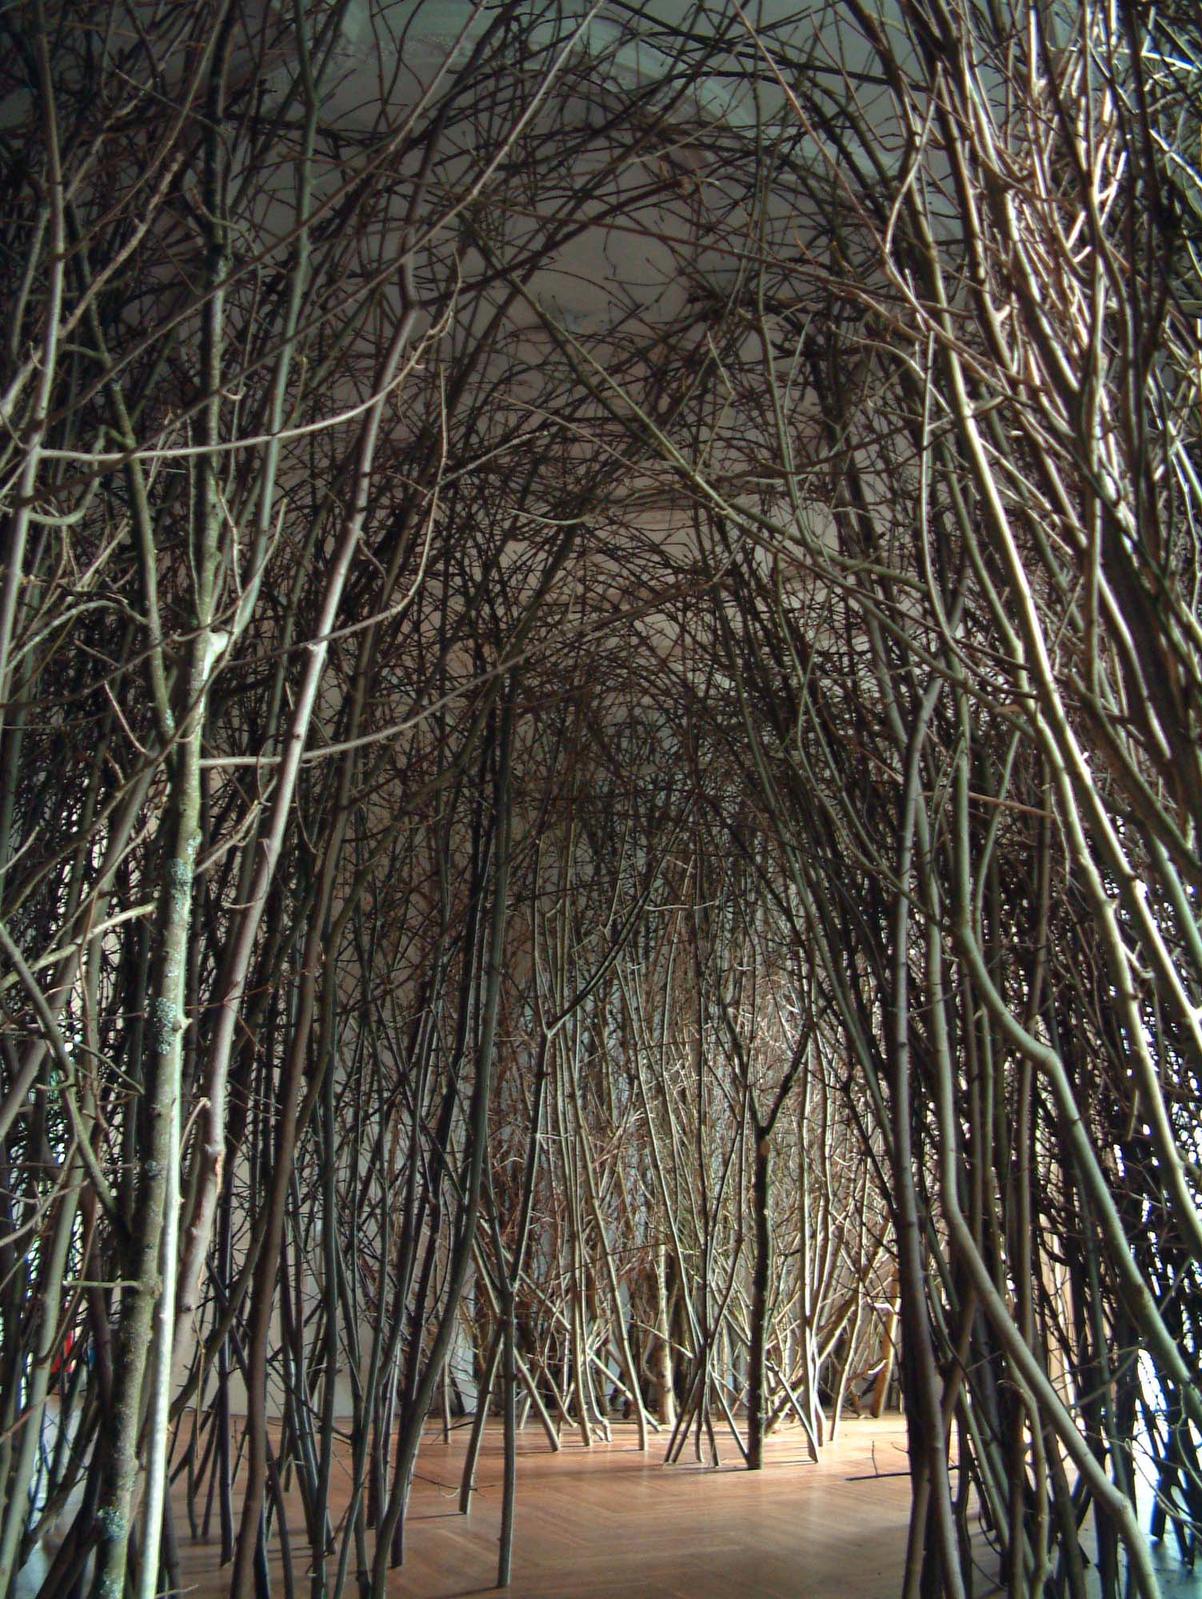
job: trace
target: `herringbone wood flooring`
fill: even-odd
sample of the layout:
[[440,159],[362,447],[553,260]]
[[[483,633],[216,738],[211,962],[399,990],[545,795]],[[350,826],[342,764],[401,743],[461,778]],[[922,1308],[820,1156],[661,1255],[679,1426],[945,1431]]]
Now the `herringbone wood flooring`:
[[[727,1465],[715,1472],[688,1462],[665,1468],[662,1436],[642,1455],[630,1425],[615,1424],[613,1443],[586,1447],[566,1433],[559,1453],[550,1452],[543,1433],[531,1424],[519,1437],[517,1524],[510,1595],[517,1599],[890,1599],[899,1592],[908,1510],[904,1425],[896,1417],[879,1422],[850,1418],[819,1464],[809,1463],[801,1434],[791,1432],[769,1442],[766,1469],[754,1475],[743,1470],[728,1438]],[[489,1592],[495,1580],[502,1468],[500,1431],[490,1427],[482,1453],[471,1514],[462,1517],[456,1509],[466,1433],[457,1431],[448,1445],[434,1432],[423,1446],[407,1525],[405,1566],[396,1572],[390,1591],[400,1599],[462,1599]],[[204,1599],[227,1593],[228,1573],[218,1566],[218,1545],[189,1543],[181,1506],[181,1571],[184,1587]],[[309,1585],[304,1561],[295,1568],[297,1599],[308,1599]],[[289,1517],[298,1546],[305,1540],[298,1502]],[[343,1478],[335,1489],[337,1510],[344,1506],[349,1484]],[[283,1595],[275,1543],[274,1599]]]

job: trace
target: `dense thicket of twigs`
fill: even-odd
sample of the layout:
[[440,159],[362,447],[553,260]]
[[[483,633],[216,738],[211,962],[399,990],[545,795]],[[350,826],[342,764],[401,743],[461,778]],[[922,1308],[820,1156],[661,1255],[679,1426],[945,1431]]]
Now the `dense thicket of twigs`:
[[[1149,1535],[1193,1554],[1202,1512],[1199,1293],[1202,1033],[1202,635],[1199,608],[1202,49],[1189,9],[848,0],[789,17],[465,6],[457,39],[420,4],[110,1],[3,11],[0,655],[0,1586],[147,1598],[173,1582],[180,1538],[216,1527],[235,1593],[265,1592],[277,1542],[287,1591],[384,1593],[426,1418],[501,1413],[509,1443],[499,1581],[509,1576],[517,1422],[595,1440],[623,1413],[667,1450],[760,1463],[767,1430],[796,1423],[816,1450],[899,1334],[914,1483],[908,1593],[1083,1594],[1157,1591]],[[303,1548],[280,1511],[290,1483],[304,1504]],[[348,1450],[352,1499],[335,1515],[330,1483]],[[182,1473],[190,1527],[178,1526],[165,1488]]]

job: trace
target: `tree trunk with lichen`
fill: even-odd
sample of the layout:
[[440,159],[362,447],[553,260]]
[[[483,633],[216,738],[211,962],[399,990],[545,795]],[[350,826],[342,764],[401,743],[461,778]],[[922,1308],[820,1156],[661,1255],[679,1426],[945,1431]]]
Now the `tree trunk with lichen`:
[[[142,1170],[131,1255],[133,1286],[126,1289],[121,1311],[112,1426],[105,1456],[98,1522],[101,1534],[94,1591],[96,1599],[119,1599],[125,1588],[129,1541],[139,1475],[139,1443],[145,1406],[147,1364],[154,1338],[169,1335],[172,1307],[165,1303],[163,1250],[167,1210],[177,1194],[185,955],[191,917],[193,873],[197,843],[198,786],[196,757],[185,743],[178,754],[182,792],[176,807],[173,850],[165,866],[160,912],[163,929],[159,979],[149,1021],[150,1059],[146,1098],[150,1134]],[[157,1570],[146,1579],[153,1584]]]
[[770,1138],[767,1130],[757,1126],[754,1130],[753,1205],[754,1254],[752,1283],[747,1412],[748,1441],[747,1448],[747,1469],[762,1469],[765,1431],[765,1390],[769,1276],[771,1240],[768,1211],[770,1188]]
[[[223,521],[216,453],[199,460],[190,529],[195,624],[179,707],[160,716],[168,735],[180,730],[169,759],[170,805],[164,828],[167,856],[158,909],[160,940],[157,979],[149,1017],[149,1078],[146,1089],[149,1158],[144,1163],[132,1251],[134,1285],[123,1304],[114,1397],[115,1425],[101,1483],[100,1544],[94,1587],[95,1599],[120,1599],[125,1589],[132,1516],[135,1512],[144,1417],[148,1418],[145,1533],[140,1552],[139,1599],[151,1599],[158,1590],[160,1535],[165,1502],[179,1226],[183,1047],[196,863],[201,837],[201,756],[211,674],[224,637],[213,630],[216,578]],[[215,130],[206,140],[207,272],[212,289],[202,323],[201,362],[205,391],[203,434],[208,449],[216,451],[222,436],[222,355],[227,238],[224,223],[222,156]],[[214,24],[218,37],[208,65],[208,108],[214,127],[220,121],[228,56],[230,6],[226,2]]]

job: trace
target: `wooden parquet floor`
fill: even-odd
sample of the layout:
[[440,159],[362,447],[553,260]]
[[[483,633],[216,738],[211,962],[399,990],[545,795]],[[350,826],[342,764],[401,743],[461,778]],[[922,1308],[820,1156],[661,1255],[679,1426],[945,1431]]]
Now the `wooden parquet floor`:
[[[517,1518],[511,1599],[882,1599],[900,1592],[908,1507],[904,1424],[895,1418],[845,1420],[841,1437],[817,1465],[809,1463],[801,1434],[791,1432],[769,1442],[766,1469],[754,1474],[743,1470],[728,1439],[729,1464],[715,1471],[686,1462],[665,1468],[663,1437],[640,1454],[631,1425],[616,1424],[612,1443],[588,1447],[566,1434],[560,1452],[551,1452],[541,1431],[530,1425],[519,1437]],[[457,1503],[466,1433],[455,1433],[449,1444],[433,1433],[422,1447],[407,1526],[405,1564],[395,1574],[389,1592],[398,1599],[466,1599],[493,1591],[499,1531],[502,1465],[500,1431],[489,1429],[477,1472],[477,1490],[469,1517],[458,1514]],[[184,1541],[181,1550],[182,1585],[200,1599],[213,1599],[228,1592],[228,1570],[219,1569],[217,1545]],[[297,1562],[297,1596],[308,1599],[305,1566]],[[288,1519],[303,1543],[299,1506]],[[277,1566],[272,1591],[282,1595]]]

